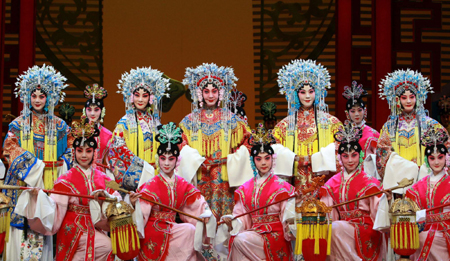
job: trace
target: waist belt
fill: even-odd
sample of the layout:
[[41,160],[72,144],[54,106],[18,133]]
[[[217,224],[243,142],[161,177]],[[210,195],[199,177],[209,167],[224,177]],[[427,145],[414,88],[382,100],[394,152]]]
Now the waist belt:
[[366,217],[370,217],[370,213],[371,212],[362,210],[358,209],[355,209],[357,210],[347,211],[340,211],[341,218],[347,220],[349,220],[357,218]]
[[269,223],[274,222],[278,222],[280,221],[279,214],[268,214],[270,215],[266,215],[252,216],[252,222],[254,225],[257,224]]
[[176,214],[175,212],[170,212],[160,211],[152,210],[150,216],[150,218],[157,219],[161,219],[173,222],[175,222]]
[[72,204],[69,204],[68,209],[68,211],[71,211],[77,213],[77,214],[90,215],[90,213],[89,206],[85,206]]
[[61,160],[59,161],[43,161],[45,165],[45,168],[48,168],[59,167],[63,166],[64,162],[65,161]]

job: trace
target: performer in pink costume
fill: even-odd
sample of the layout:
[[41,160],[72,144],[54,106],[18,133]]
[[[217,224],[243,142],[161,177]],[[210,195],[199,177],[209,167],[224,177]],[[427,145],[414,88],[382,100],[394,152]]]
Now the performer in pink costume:
[[[372,229],[376,214],[378,205],[380,198],[376,196],[368,198],[333,209],[332,214],[333,221],[332,228],[331,253],[329,257],[330,260],[382,260],[384,243],[381,232],[376,231]],[[360,128],[349,125],[345,125],[335,134],[335,139],[340,142],[338,150],[340,159],[344,168],[341,172],[333,176],[321,189],[321,201],[330,206],[363,196],[377,192],[381,190],[380,182],[374,178],[369,176],[361,169],[362,157],[362,149],[359,143],[362,133]]]
[[270,132],[266,134],[261,124],[258,129],[258,133],[254,133],[252,138],[251,159],[255,177],[245,183],[236,190],[235,195],[235,200],[236,204],[233,210],[233,214],[221,217],[228,227],[229,235],[224,227],[220,227],[216,240],[222,241],[221,238],[231,235],[229,243],[229,260],[292,260],[292,250],[290,241],[296,239],[289,230],[286,220],[295,217],[295,210],[289,211],[286,208],[288,200],[282,202],[268,207],[261,210],[238,218],[232,221],[233,217],[257,208],[293,195],[294,191],[294,187],[280,178],[273,174],[274,151],[270,144],[276,141]]
[[[159,134],[155,137],[160,144],[157,151],[159,157],[158,161],[160,169],[160,174],[143,184],[136,193],[131,194],[130,200],[136,210],[133,214],[141,238],[141,250],[137,260],[203,260],[201,253],[196,251],[201,251],[204,237],[202,225],[206,224],[207,236],[214,238],[216,221],[206,201],[198,189],[181,177],[173,173],[179,160],[180,151],[178,146],[182,141],[182,130],[172,122],[159,128]],[[181,214],[180,218],[184,223],[179,224],[175,223],[176,212],[149,203],[143,200],[137,200],[141,195],[145,197],[182,211],[191,215],[203,218],[203,223]]]
[[366,90],[364,90],[361,84],[358,85],[356,81],[353,81],[351,87],[345,86],[343,95],[347,100],[345,113],[349,122],[361,128],[362,132],[362,136],[359,142],[361,147],[364,152],[364,158],[366,158],[368,154],[375,154],[376,152],[377,142],[380,135],[379,132],[367,125],[366,124],[367,112],[367,108],[365,103],[362,98],[368,95]]
[[[426,147],[425,152],[425,163],[430,174],[422,178],[409,189],[406,193],[406,197],[410,198],[416,202],[420,209],[426,209],[438,206],[449,202],[450,178],[447,172],[446,159],[448,155],[448,151],[445,145],[448,140],[448,133],[441,128],[436,128],[430,125],[422,135],[421,144]],[[450,228],[450,207],[445,207],[427,213],[425,230],[419,234],[420,246],[415,254],[411,256],[412,260],[450,260],[450,239],[448,231]]]
[[[53,194],[49,196],[39,189],[35,188],[30,191],[24,191],[19,198],[14,212],[27,218],[31,229],[45,235],[53,235],[57,233],[56,252],[56,260],[114,260],[111,250],[111,241],[104,231],[109,231],[109,226],[106,217],[101,211],[102,207],[106,209],[107,202],[83,199],[78,197]],[[106,188],[105,182],[111,180],[105,174],[95,167],[95,150],[97,146],[95,138],[98,134],[98,130],[94,127],[94,123],[81,124],[75,122],[71,133],[75,140],[73,144],[75,157],[74,166],[70,171],[59,177],[54,186],[54,190],[76,194],[121,198],[116,191],[114,196],[109,195],[114,192]]]
[[[96,156],[96,163],[100,164],[105,165],[105,160],[111,144],[112,132],[106,128],[102,125],[105,114],[105,108],[103,100],[107,97],[107,90],[97,84],[93,84],[92,86],[86,86],[86,90],[84,92],[85,97],[87,100],[83,109],[83,116],[86,116],[88,121],[95,123],[96,127],[99,129],[100,133],[98,137],[95,137],[97,143]],[[103,167],[98,167],[104,172],[107,170]]]

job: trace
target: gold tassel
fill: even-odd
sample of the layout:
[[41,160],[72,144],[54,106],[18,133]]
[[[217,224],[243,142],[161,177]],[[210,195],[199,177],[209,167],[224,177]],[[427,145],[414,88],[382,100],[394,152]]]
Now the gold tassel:
[[420,246],[419,231],[417,224],[414,224],[415,234],[415,249],[419,249]]
[[409,248],[407,246],[408,239],[407,234],[407,228],[406,226],[407,222],[403,222],[404,238],[403,242],[404,248],[405,249]]
[[392,248],[394,249],[395,247],[394,243],[396,239],[395,238],[394,231],[395,225],[391,225],[390,229],[390,233],[391,247]]
[[295,255],[301,255],[302,253],[302,240],[303,242],[302,234],[303,230],[302,223],[298,223],[300,224],[297,224],[296,242],[295,251]]
[[394,249],[397,249],[399,247],[398,244],[398,239],[399,241],[397,230],[397,224],[395,224],[394,227],[394,239],[395,237],[394,244]]
[[331,243],[332,227],[332,223],[328,224],[328,233],[327,248],[327,255],[330,255],[331,249]]
[[130,225],[131,232],[132,234],[131,233],[132,243],[132,247],[133,251],[136,250],[135,237],[136,232],[135,227],[134,225]]
[[319,229],[319,222],[317,222],[315,230],[314,241],[315,239],[314,248],[314,254],[320,254],[320,249],[319,242],[320,238]]
[[414,249],[414,236],[412,232],[412,226],[410,222],[408,222],[409,232],[410,236],[409,241],[409,247],[410,249]]
[[115,230],[114,228],[111,232],[111,236],[112,248],[112,253],[115,254],[117,253],[116,248],[115,234]]
[[129,252],[129,246],[128,242],[130,242],[129,236],[129,232],[128,225],[124,226],[124,229],[126,233],[125,242],[125,246],[126,252]]

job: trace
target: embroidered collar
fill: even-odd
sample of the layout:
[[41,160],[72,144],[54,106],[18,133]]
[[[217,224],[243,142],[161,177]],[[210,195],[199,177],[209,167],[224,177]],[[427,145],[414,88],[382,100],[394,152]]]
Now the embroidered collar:
[[445,169],[441,170],[441,172],[436,175],[432,173],[430,176],[430,181],[435,182],[439,181],[445,174],[445,170],[443,170]]

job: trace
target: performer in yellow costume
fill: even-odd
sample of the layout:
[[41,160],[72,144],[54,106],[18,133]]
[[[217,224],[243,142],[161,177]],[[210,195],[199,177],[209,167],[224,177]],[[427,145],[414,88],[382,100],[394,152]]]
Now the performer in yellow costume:
[[275,126],[274,132],[277,142],[290,149],[298,156],[298,162],[295,163],[297,171],[294,175],[294,185],[297,188],[307,180],[309,180],[312,173],[311,162],[311,155],[317,152],[331,143],[334,143],[334,135],[342,124],[338,119],[328,113],[328,107],[325,102],[325,98],[327,94],[326,90],[330,88],[330,76],[326,68],[312,60],[300,60],[292,60],[288,65],[283,66],[278,73],[278,83],[280,87],[280,93],[285,94],[288,104],[288,116]]

